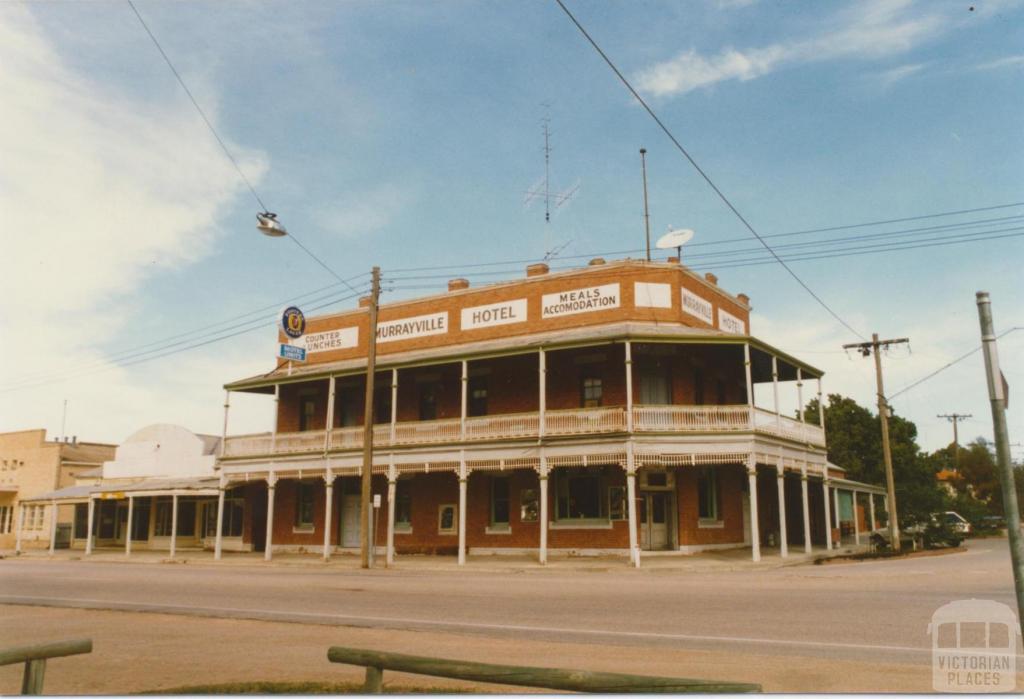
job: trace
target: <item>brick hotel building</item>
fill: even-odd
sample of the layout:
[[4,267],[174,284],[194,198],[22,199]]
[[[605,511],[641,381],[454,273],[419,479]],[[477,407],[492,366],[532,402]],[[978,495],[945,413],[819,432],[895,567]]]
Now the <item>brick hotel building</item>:
[[[378,316],[372,492],[379,497],[373,539],[389,561],[404,553],[449,553],[464,561],[467,553],[535,552],[542,563],[550,553],[623,553],[638,565],[645,552],[693,553],[726,547],[749,547],[756,561],[767,546],[786,556],[791,548],[835,545],[876,527],[875,500],[881,489],[845,480],[841,470],[827,463],[821,412],[810,420],[780,410],[780,392],[796,392],[794,407],[821,393],[821,371],[760,341],[749,332],[749,298],[725,292],[712,274],[701,277],[678,264],[595,260],[582,269],[552,274],[544,263],[529,266],[523,279],[472,288],[465,279],[450,280],[447,293],[382,305]],[[291,342],[307,349],[306,363],[279,362],[271,372],[229,383],[219,468],[223,497],[243,512],[241,527],[217,545],[246,550],[330,552],[358,547],[365,379],[369,314],[365,298],[359,309],[307,319],[306,335]],[[263,393],[276,402],[276,424],[270,433],[228,436],[230,394],[234,392]],[[771,397],[768,407],[754,404],[757,385]]]

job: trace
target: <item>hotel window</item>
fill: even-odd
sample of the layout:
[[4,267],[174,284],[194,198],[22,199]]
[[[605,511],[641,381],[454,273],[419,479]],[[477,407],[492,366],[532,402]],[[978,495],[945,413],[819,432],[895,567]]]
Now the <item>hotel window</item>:
[[[224,510],[222,522],[222,537],[238,537],[242,536],[244,501],[240,498],[226,498],[224,502]],[[209,538],[216,538],[217,501],[212,501],[205,504],[204,525],[204,535]]]
[[6,534],[11,532],[10,521],[9,522],[11,508],[7,506],[0,506],[0,534]]
[[150,530],[150,515],[151,507],[149,498],[134,498],[134,505],[132,514],[133,518],[131,529],[132,541],[148,541]]
[[719,483],[718,470],[710,467],[700,468],[698,475],[699,520],[720,521],[719,502]]
[[313,518],[314,510],[314,485],[311,483],[303,483],[299,482],[296,491],[295,527],[301,529],[312,530],[314,526]]
[[607,498],[604,490],[601,475],[577,471],[566,471],[558,474],[556,487],[557,497],[557,520],[583,519],[607,519]]
[[524,489],[520,491],[520,522],[535,522],[539,520],[539,501],[537,489]]
[[705,400],[704,385],[704,375],[703,370],[699,368],[695,368],[693,373],[694,395],[694,405],[704,405]]
[[390,385],[386,386],[378,386],[375,390],[374,400],[375,424],[388,424],[391,422],[392,406],[392,394]]
[[626,501],[626,489],[622,486],[615,486],[608,489],[609,498],[609,519],[615,521],[627,520]]
[[407,531],[411,528],[411,480],[399,478],[396,484],[395,522],[397,530],[403,529]]
[[508,477],[495,477],[491,479],[491,496],[490,523],[492,527],[501,528],[508,528],[510,521],[510,496],[509,481]]
[[187,500],[179,499],[178,506],[177,536],[184,536],[191,537],[195,536],[196,522],[196,501],[191,499]]
[[438,523],[438,533],[443,534],[455,534],[457,527],[457,506],[454,504],[445,504],[439,506]]
[[469,379],[468,386],[468,397],[467,414],[470,416],[482,416],[487,414],[488,387],[486,377],[477,377]]
[[603,391],[602,378],[593,376],[584,376],[581,380],[580,384],[581,400],[581,407],[585,408],[600,407],[602,403]]
[[154,521],[154,536],[161,537],[170,537],[172,529],[172,502],[170,498],[159,498],[156,502]]
[[315,398],[311,396],[301,397],[299,404],[300,409],[299,414],[299,431],[306,431],[311,429],[312,424],[316,408],[316,402]]
[[419,420],[433,420],[437,419],[437,409],[439,386],[438,382],[426,382],[419,385]]

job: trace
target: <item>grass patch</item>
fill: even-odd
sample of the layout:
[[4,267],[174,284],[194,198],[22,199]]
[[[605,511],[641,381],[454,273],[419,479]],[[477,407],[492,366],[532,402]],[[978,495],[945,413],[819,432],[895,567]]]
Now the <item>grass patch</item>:
[[[147,695],[318,695],[359,694],[363,693],[363,684],[359,682],[294,682],[272,681],[254,681],[252,682],[236,682],[217,684],[193,685],[142,692]],[[479,693],[479,690],[471,688],[393,686],[385,684],[383,693],[396,694],[442,694]]]

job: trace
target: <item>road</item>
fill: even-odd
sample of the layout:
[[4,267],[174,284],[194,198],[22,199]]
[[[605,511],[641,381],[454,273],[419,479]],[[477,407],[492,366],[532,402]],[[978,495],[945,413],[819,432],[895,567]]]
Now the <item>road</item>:
[[35,606],[292,623],[382,631],[453,635],[546,647],[559,644],[666,652],[684,650],[773,659],[783,664],[844,662],[907,667],[915,675],[929,671],[931,659],[927,627],[934,610],[952,600],[973,598],[990,599],[1014,606],[1012,578],[1005,539],[970,541],[966,552],[910,559],[720,573],[616,569],[591,572],[530,569],[510,574],[471,568],[449,571],[383,570],[368,571],[254,566],[230,567],[9,559],[0,562],[0,605],[16,605],[21,614]]

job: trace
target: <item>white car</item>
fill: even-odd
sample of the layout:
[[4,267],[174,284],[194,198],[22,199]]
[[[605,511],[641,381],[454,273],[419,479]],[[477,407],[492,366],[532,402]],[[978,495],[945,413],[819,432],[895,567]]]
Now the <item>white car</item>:
[[962,516],[958,513],[953,511],[948,511],[941,514],[942,521],[954,531],[958,533],[966,535],[972,532],[972,525]]

